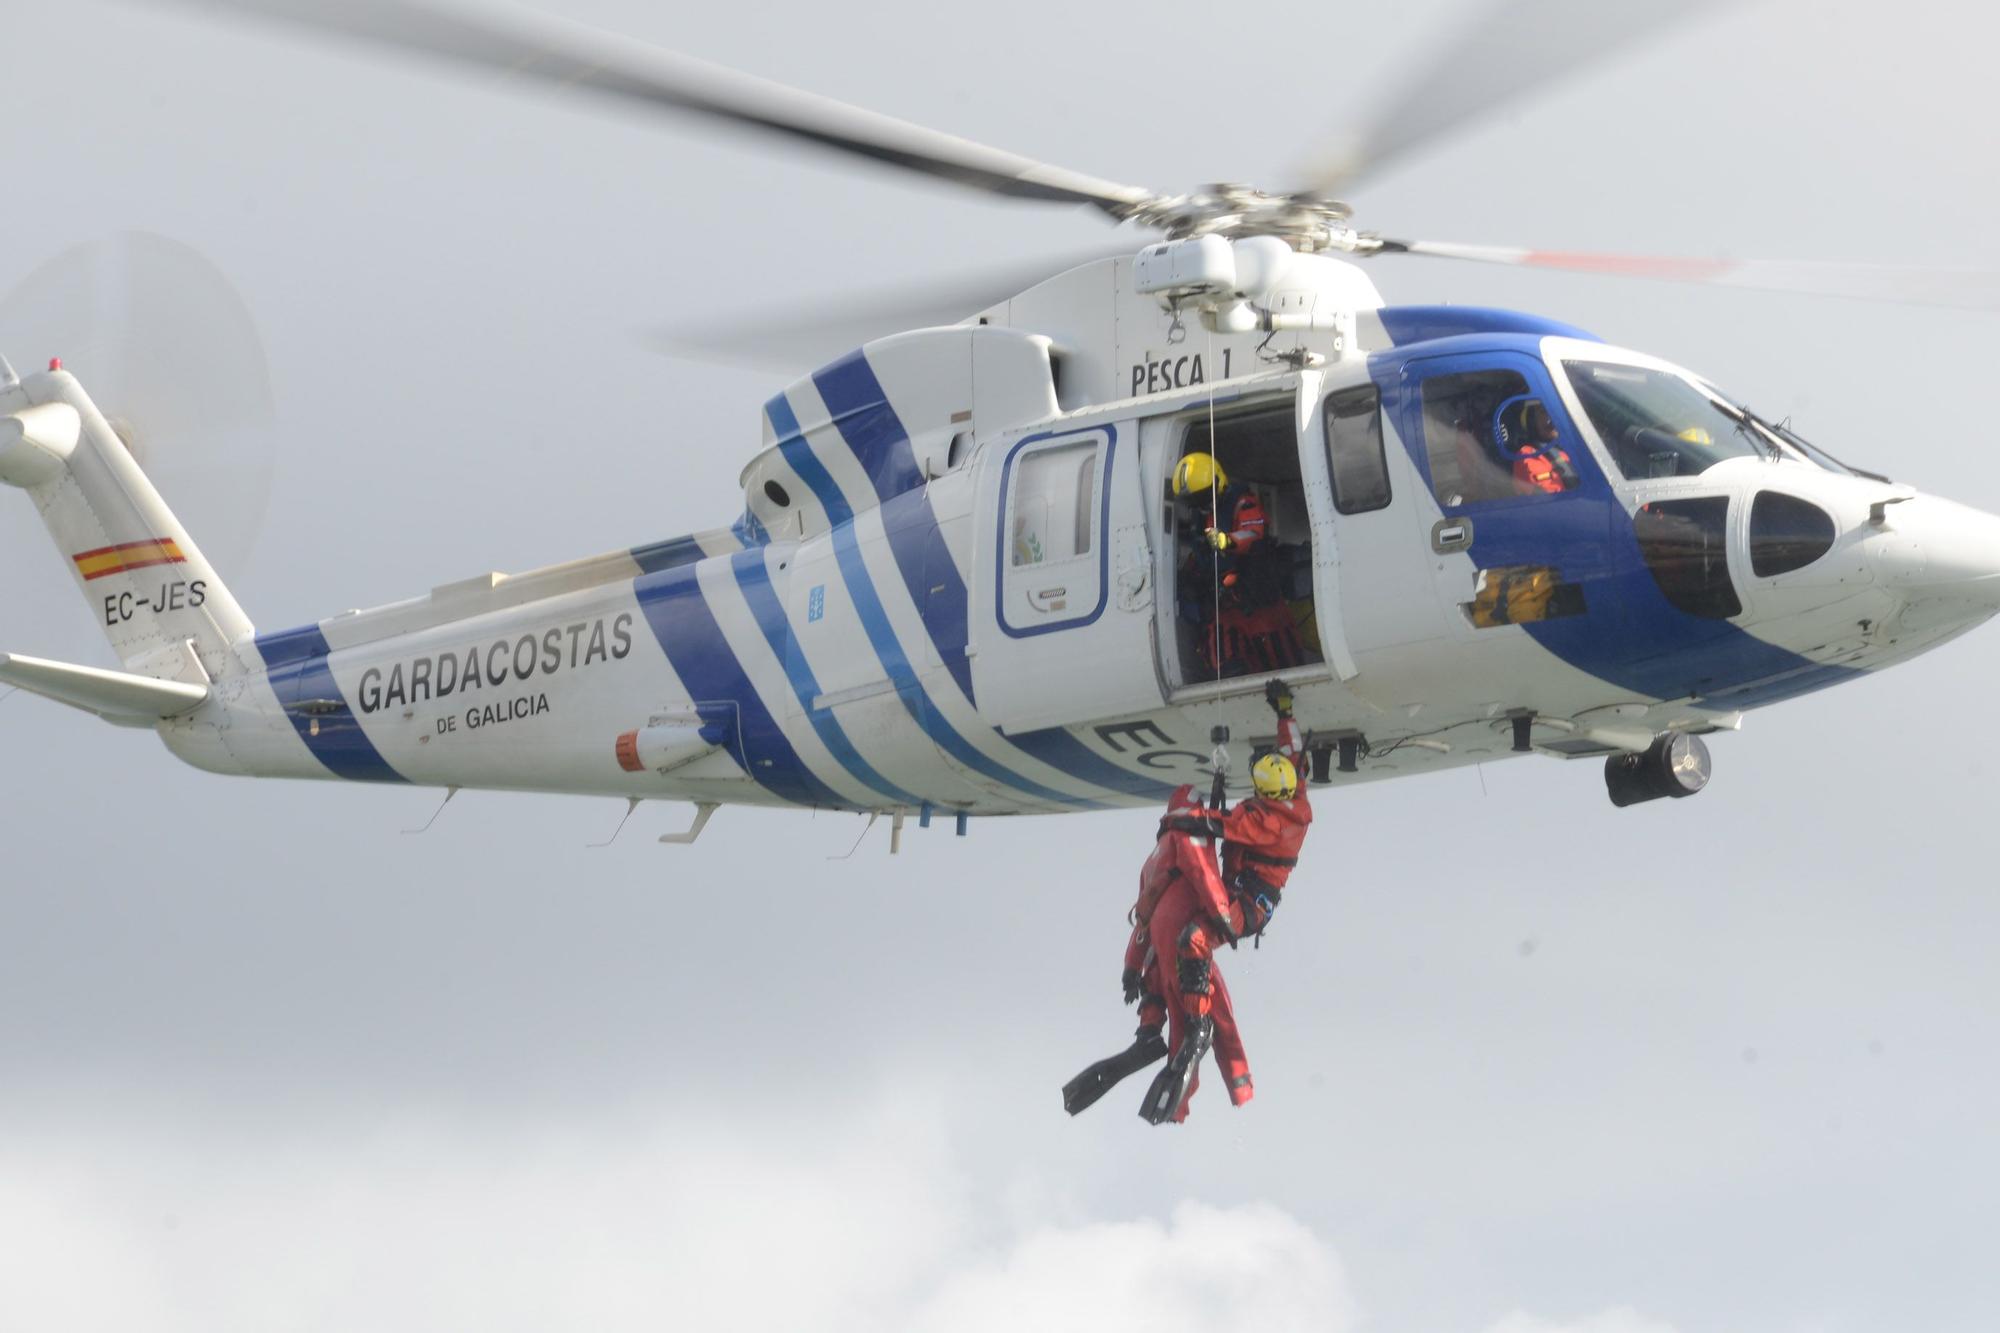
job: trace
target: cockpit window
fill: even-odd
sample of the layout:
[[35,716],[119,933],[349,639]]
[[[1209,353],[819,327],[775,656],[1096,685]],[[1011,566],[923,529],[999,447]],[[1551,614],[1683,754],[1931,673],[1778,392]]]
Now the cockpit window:
[[1496,369],[1430,376],[1422,387],[1424,435],[1434,494],[1444,509],[1517,497],[1562,494],[1577,485],[1577,473],[1554,416],[1520,373]]
[[1765,449],[1749,424],[1726,411],[1679,374],[1649,368],[1600,362],[1568,361],[1564,365],[1580,402],[1623,476],[1629,480],[1694,476],[1729,458],[1760,455]]

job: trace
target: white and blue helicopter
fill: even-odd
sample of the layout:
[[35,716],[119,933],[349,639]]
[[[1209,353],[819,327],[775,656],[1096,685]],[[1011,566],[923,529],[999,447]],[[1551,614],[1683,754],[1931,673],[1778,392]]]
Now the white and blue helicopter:
[[[1311,781],[1336,786],[1525,754],[1601,760],[1616,804],[1696,793],[1709,777],[1704,735],[1736,728],[1747,710],[1841,683],[1935,647],[2000,612],[2000,520],[1838,461],[1684,369],[1539,316],[1482,308],[1389,305],[1356,261],[1396,253],[1991,307],[1990,279],[1873,267],[1629,259],[1392,239],[1355,229],[1335,189],[1484,112],[1531,80],[1483,87],[1467,54],[1499,38],[1521,7],[1494,10],[1440,57],[1455,76],[1433,79],[1298,193],[1220,186],[1173,196],[1079,175],[748,77],[540,19],[470,9],[243,0],[224,6],[642,105],[713,116],[1005,197],[1087,206],[1162,238],[1073,267],[950,323],[874,339],[770,397],[734,522],[519,575],[491,573],[299,628],[259,632],[75,374],[0,372],[0,480],[27,492],[120,663],[116,670],[0,653],[0,681],[158,735],[184,761],[213,773],[593,794],[692,803],[691,841],[720,805],[760,804],[921,818],[1059,813],[1148,804],[1269,742],[1265,680],[1282,673],[1308,735]],[[1281,658],[1227,661],[1211,650],[1222,598],[1186,557],[1202,507],[1170,498],[1169,475],[1188,453],[1209,453],[1268,514],[1264,577],[1294,636]],[[1606,50],[1659,21],[1650,6],[1599,20],[1589,39]]]

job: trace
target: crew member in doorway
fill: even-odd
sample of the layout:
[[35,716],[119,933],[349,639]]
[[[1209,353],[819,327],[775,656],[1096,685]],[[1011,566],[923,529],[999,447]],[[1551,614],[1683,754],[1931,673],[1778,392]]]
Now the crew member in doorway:
[[1192,452],[1179,460],[1169,486],[1182,515],[1177,531],[1189,549],[1179,568],[1176,603],[1182,618],[1194,627],[1196,648],[1209,680],[1296,665],[1304,658],[1294,622],[1284,603],[1264,506],[1254,489],[1231,482],[1217,460],[1207,452]]
[[1255,1091],[1222,974],[1204,961],[1198,978],[1179,961],[1187,944],[1205,921],[1211,930],[1225,930],[1229,904],[1220,879],[1209,812],[1189,785],[1172,793],[1152,851],[1142,870],[1121,979],[1126,1004],[1138,1004],[1139,1026],[1128,1050],[1090,1065],[1064,1087],[1064,1107],[1073,1116],[1094,1103],[1118,1081],[1172,1053],[1172,1058],[1149,1092],[1141,1113],[1154,1123],[1184,1121],[1202,1056],[1212,1048],[1236,1105],[1249,1101]]

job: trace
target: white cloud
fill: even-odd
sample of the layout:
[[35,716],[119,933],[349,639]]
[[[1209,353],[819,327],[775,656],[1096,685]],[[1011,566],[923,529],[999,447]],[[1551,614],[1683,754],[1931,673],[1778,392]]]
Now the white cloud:
[[1184,1201],[1166,1225],[1150,1220],[1046,1229],[1019,1238],[1003,1252],[965,1264],[949,1275],[910,1321],[912,1330],[978,1333],[1027,1329],[1154,1330],[1182,1327],[1230,1333],[1235,1330],[1311,1329],[1339,1333],[1353,1325],[1353,1310],[1340,1264],[1330,1247],[1286,1213],[1265,1204],[1221,1209]]
[[1643,1316],[1630,1307],[1618,1306],[1581,1319],[1565,1321],[1551,1321],[1515,1311],[1489,1327],[1485,1333],[1675,1333],[1673,1325]]
[[798,1330],[1156,1329],[1190,1323],[1216,1331],[1305,1327],[1339,1333],[1353,1324],[1345,1280],[1331,1247],[1277,1207],[1181,1204],[1166,1221],[996,1222],[974,1204],[933,1118],[908,1111],[825,1126],[606,1122],[561,1134],[434,1120],[407,1121],[364,1135],[303,1129],[286,1138],[226,1136],[200,1129],[15,1125],[0,1146],[0,1281],[10,1322],[84,1330],[397,1329]]

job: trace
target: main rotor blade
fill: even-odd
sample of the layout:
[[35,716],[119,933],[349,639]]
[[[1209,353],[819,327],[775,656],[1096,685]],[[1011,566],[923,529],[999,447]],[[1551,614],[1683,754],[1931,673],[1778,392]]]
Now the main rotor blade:
[[1378,253],[1437,257],[1569,272],[1693,283],[1704,285],[1837,296],[1865,300],[1979,310],[2000,310],[2000,271],[1809,261],[1703,259],[1546,250],[1383,238]]
[[1121,220],[1153,197],[1149,191],[1077,173],[761,78],[517,7],[447,5],[409,0],[178,0],[181,4],[242,14],[490,71],[660,109],[710,116],[994,194],[1033,200],[1089,204]]
[[1324,145],[1306,155],[1306,191],[1326,198],[1337,194],[1364,174],[1372,174],[1471,122],[1491,117],[1510,105],[1544,94],[1571,78],[1599,67],[1604,58],[1654,33],[1713,8],[1717,0],[1487,0],[1482,11],[1401,80],[1392,99],[1361,119],[1359,130],[1327,135]]
[[1132,252],[1130,246],[1089,250],[1037,262],[985,268],[919,284],[902,285],[808,308],[771,305],[757,311],[698,322],[682,321],[642,332],[641,339],[656,351],[680,359],[786,371],[810,371],[873,339],[901,331],[958,323],[1055,275],[1080,265]]

